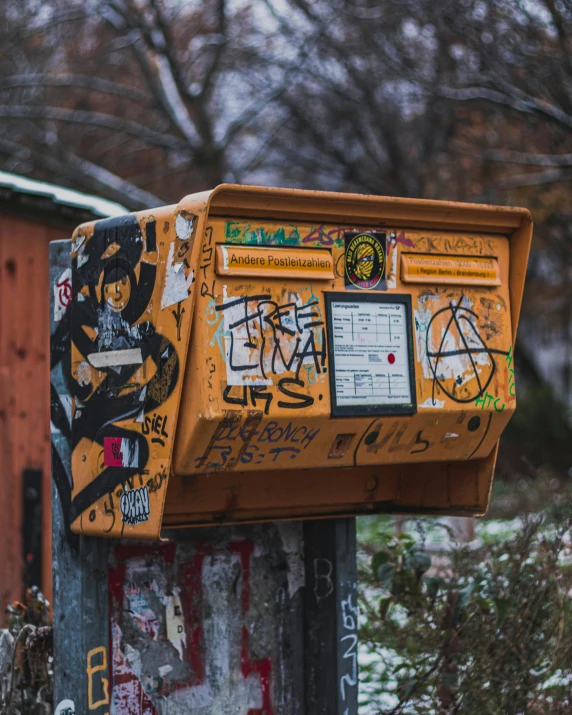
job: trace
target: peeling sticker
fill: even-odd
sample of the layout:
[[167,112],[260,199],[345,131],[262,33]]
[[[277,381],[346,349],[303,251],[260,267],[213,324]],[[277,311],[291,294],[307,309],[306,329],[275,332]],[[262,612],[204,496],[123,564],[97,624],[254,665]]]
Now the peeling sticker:
[[73,700],[69,699],[64,699],[58,704],[55,710],[54,715],[75,715],[75,705]]
[[[158,635],[160,628],[160,623],[158,618],[152,609],[151,609],[143,591],[138,584],[132,582],[126,585],[125,592],[128,603],[130,616],[136,624],[140,632],[147,634],[154,640],[157,640]],[[156,590],[149,587],[149,591],[153,592]]]
[[117,437],[104,437],[104,466],[130,468],[139,468],[139,443],[136,439],[132,439]]
[[161,302],[161,310],[186,299],[189,294],[189,290],[194,278],[194,271],[190,271],[188,276],[185,275],[184,266],[183,262],[174,263],[175,243],[170,245],[165,282]]
[[433,399],[429,396],[423,403],[419,405],[419,408],[435,408],[439,409],[443,408],[445,404],[444,400]]
[[132,671],[137,678],[141,681],[142,669],[142,665],[141,656],[139,652],[129,644],[126,644],[124,650],[125,661]]
[[221,254],[223,258],[223,268],[225,271],[228,270],[228,250],[226,246],[221,246]]
[[196,221],[196,217],[194,216],[190,219],[186,218],[183,214],[178,214],[175,221],[175,228],[176,234],[179,239],[183,241],[189,240],[192,236],[194,227]]
[[83,361],[77,366],[77,381],[80,386],[85,386],[91,384],[91,369],[88,363]]
[[417,352],[421,363],[424,379],[432,379],[432,375],[431,366],[427,357],[427,353],[426,336],[428,327],[431,321],[432,315],[428,301],[434,302],[440,300],[440,295],[434,296],[424,296],[419,299],[419,305],[414,312],[415,336],[417,347]]
[[134,349],[114,350],[88,354],[87,358],[90,364],[97,369],[103,369],[109,367],[136,364],[143,364],[141,348],[132,348]]
[[458,438],[459,436],[459,434],[455,433],[446,433],[443,438],[446,439],[451,439]]
[[79,251],[77,255],[77,268],[81,267],[88,262],[89,256],[86,251],[86,245],[84,244],[80,246]]
[[278,522],[276,525],[282,542],[282,546],[287,560],[288,568],[287,576],[288,578],[288,590],[290,598],[293,598],[300,588],[305,585],[305,577],[301,530],[298,524],[290,524]]
[[85,241],[86,240],[86,236],[82,234],[78,234],[72,243],[72,252],[74,253],[79,250],[79,249]]
[[175,648],[179,654],[180,659],[183,660],[183,649],[186,645],[185,625],[181,601],[178,588],[174,588],[172,596],[167,603],[166,608],[166,616],[167,638]]

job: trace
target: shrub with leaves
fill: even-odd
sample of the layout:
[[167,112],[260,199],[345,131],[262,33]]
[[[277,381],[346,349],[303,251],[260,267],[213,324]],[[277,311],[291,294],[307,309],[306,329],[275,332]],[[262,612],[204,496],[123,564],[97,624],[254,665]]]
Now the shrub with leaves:
[[543,515],[523,520],[522,529],[515,535],[492,545],[471,548],[455,544],[434,563],[425,548],[426,530],[435,524],[426,519],[414,521],[413,533],[380,533],[378,543],[361,547],[361,581],[362,705],[366,713],[389,713],[497,715],[562,714],[572,712],[572,572],[570,546],[571,508],[561,506]]
[[8,605],[4,611],[6,628],[0,631],[0,715],[48,715],[52,712],[53,632],[50,623],[50,604],[36,586],[26,589],[25,604],[16,601]]

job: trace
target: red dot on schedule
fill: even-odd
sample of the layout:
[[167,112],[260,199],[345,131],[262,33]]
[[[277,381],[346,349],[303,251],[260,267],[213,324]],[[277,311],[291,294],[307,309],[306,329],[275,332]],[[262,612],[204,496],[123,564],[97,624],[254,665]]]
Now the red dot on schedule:
[[389,364],[394,364],[396,359],[394,354],[392,353],[391,352],[388,356],[388,360]]

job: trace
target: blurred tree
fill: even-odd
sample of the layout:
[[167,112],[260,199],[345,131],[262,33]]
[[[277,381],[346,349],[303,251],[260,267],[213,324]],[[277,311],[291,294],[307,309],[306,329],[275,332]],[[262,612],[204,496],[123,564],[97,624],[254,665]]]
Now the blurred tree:
[[[282,72],[291,79],[276,101],[277,108],[264,152],[259,155],[258,164],[289,182],[309,187],[394,195],[460,198],[469,190],[462,183],[453,187],[450,146],[458,120],[454,102],[440,92],[440,84],[454,76],[455,64],[449,51],[455,36],[453,2],[432,3],[421,0],[409,2],[386,2],[333,0],[291,0],[287,4],[274,0],[266,0],[265,4],[275,24],[272,41],[254,49],[258,62],[270,73]],[[294,69],[292,56],[302,60]]]
[[[284,150],[296,161],[287,164],[296,181],[343,186],[354,190],[415,196],[473,199],[511,199],[516,189],[553,183],[572,178],[572,65],[571,58],[572,3],[558,0],[447,0],[437,3],[426,0],[385,1],[367,0],[264,0],[276,26],[273,39],[259,50],[257,58],[275,73],[280,66],[292,79],[278,101],[283,113],[271,147],[278,149],[273,160],[283,163]],[[294,74],[287,59],[289,46],[304,50],[307,58]]]
[[0,55],[0,150],[6,158],[4,168],[102,193],[135,208],[157,205],[178,198],[185,193],[219,184],[232,170],[231,152],[251,120],[253,101],[245,91],[239,102],[246,67],[241,64],[235,50],[242,33],[248,31],[250,12],[246,6],[230,9],[226,0],[188,3],[157,0],[57,0],[16,2],[0,2],[2,51]]
[[[230,180],[437,198],[512,201],[523,197],[515,192],[527,187],[524,198],[534,202],[538,188],[568,178],[572,170],[572,64],[568,58],[572,6],[559,0],[443,0],[437,4],[428,0],[280,0],[184,2],[180,0],[0,0],[2,50],[0,57],[0,147],[7,168],[105,193],[134,207],[175,199],[185,192]],[[553,189],[537,203],[552,216],[554,203],[563,204]]]

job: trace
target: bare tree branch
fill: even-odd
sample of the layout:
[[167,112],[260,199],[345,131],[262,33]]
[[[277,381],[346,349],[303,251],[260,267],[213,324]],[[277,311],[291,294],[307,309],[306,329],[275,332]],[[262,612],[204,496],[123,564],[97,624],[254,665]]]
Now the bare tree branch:
[[532,96],[513,86],[508,85],[505,92],[478,86],[460,88],[443,86],[437,90],[444,96],[457,101],[467,101],[481,99],[497,104],[507,106],[520,112],[529,113],[537,112],[563,125],[568,129],[572,129],[572,116],[568,114],[558,107],[544,100]]
[[479,153],[485,160],[495,161],[513,164],[519,164],[533,166],[558,167],[572,167],[572,154],[543,154],[531,152],[520,152],[504,150],[485,150]]
[[506,189],[512,189],[550,184],[561,181],[567,181],[572,180],[572,169],[550,169],[543,172],[528,173],[519,175],[514,175],[498,181],[499,188]]
[[[86,10],[77,7],[58,11],[52,14],[49,20],[50,27],[54,28],[57,25],[69,22],[73,22],[87,18]],[[19,32],[19,39],[24,39],[38,35],[45,33],[45,27],[41,24],[34,26],[27,26]]]
[[63,152],[63,159],[59,159],[52,155],[47,154],[31,147],[21,145],[15,142],[0,137],[0,151],[19,156],[25,159],[32,159],[36,163],[64,179],[68,179],[83,185],[86,190],[110,196],[133,210],[162,205],[164,202],[158,197],[139,188],[109,171],[75,155],[68,151]]
[[208,97],[212,91],[213,80],[219,69],[225,45],[227,41],[227,13],[225,0],[217,0],[217,29],[216,27],[217,40],[211,62],[204,75],[201,91],[200,93],[202,97]]
[[151,28],[145,21],[144,13],[130,12],[124,3],[119,4],[116,0],[108,0],[108,4],[120,15],[128,26],[139,33],[140,42],[135,45],[138,60],[163,107],[173,122],[178,127],[190,148],[197,149],[201,143],[199,134],[182,98],[182,94],[189,94],[181,78],[181,74],[174,59],[169,40],[165,33],[165,22],[156,3],[150,0],[150,7],[153,11],[155,21]]
[[10,75],[0,79],[0,91],[26,87],[79,87],[94,91],[130,99],[136,102],[149,103],[149,94],[127,85],[121,84],[97,77],[86,75],[61,75],[33,74],[22,74],[20,75]]
[[98,191],[107,191],[110,189],[118,195],[123,197],[122,201],[126,203],[131,207],[137,206],[137,208],[149,208],[163,205],[164,201],[150,192],[144,191],[133,184],[121,178],[109,171],[69,152],[65,152],[65,163],[69,165],[83,175],[90,177],[98,188]]
[[186,148],[185,143],[175,136],[151,129],[143,124],[111,115],[91,111],[68,109],[60,107],[46,106],[0,105],[0,117],[9,118],[47,119],[81,125],[93,126],[127,134],[144,142],[155,146],[182,150]]

